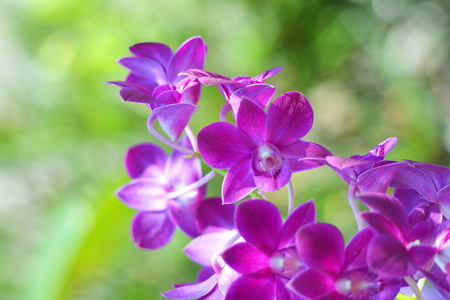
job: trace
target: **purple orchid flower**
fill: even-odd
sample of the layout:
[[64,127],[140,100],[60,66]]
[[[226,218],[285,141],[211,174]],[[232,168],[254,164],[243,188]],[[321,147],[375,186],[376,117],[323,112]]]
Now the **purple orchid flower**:
[[348,199],[350,205],[353,211],[359,230],[363,229],[363,224],[359,218],[359,210],[356,201],[356,195],[360,193],[369,192],[385,192],[389,186],[392,179],[399,169],[403,167],[403,163],[399,163],[391,161],[383,161],[386,154],[395,146],[397,139],[395,138],[389,138],[380,143],[363,156],[355,155],[348,158],[336,156],[328,156],[323,159],[314,159],[318,161],[322,160],[326,164],[332,168],[343,180],[349,184]]
[[321,223],[313,223],[301,227],[296,234],[296,246],[300,258],[307,267],[294,277],[288,284],[288,288],[298,295],[308,299],[347,300],[393,300],[400,290],[400,280],[394,280],[385,278],[373,273],[368,269],[366,261],[366,253],[367,245],[373,237],[372,231],[367,228],[357,233],[350,241],[345,250],[343,236],[338,229],[331,224]]
[[153,110],[148,122],[158,119],[163,130],[169,137],[173,141],[178,139],[196,108],[196,104],[200,98],[201,86],[198,82],[179,73],[194,68],[203,68],[207,47],[201,37],[192,37],[184,42],[174,53],[168,46],[158,43],[139,43],[129,48],[134,56],[120,59],[119,63],[131,71],[125,81],[118,81],[108,82],[121,87],[120,96],[126,101],[145,103]]
[[[405,168],[404,168],[397,173],[390,186],[397,188],[400,193],[407,193],[415,195],[412,199],[416,199],[414,203],[421,201],[426,201],[437,205],[444,216],[448,219],[450,218],[450,168],[438,165],[426,163],[420,163],[406,160]],[[416,192],[410,192],[411,189]]]
[[[367,253],[368,264],[371,270],[381,275],[394,278],[409,277],[419,279],[422,271],[428,271],[432,266],[437,249],[434,247],[436,227],[435,222],[428,219],[414,224],[409,224],[408,216],[405,208],[399,200],[393,196],[382,193],[366,193],[358,196],[359,200],[368,206],[372,212],[364,212],[360,215],[366,222],[377,234],[369,244]],[[410,220],[417,220],[415,217]]]
[[[200,161],[194,158],[187,159],[181,152],[175,150],[167,157],[163,150],[154,144],[140,144],[129,148],[125,160],[126,169],[133,180],[119,188],[116,192],[117,197],[126,205],[138,211],[132,222],[132,236],[135,243],[138,247],[146,249],[156,249],[164,246],[171,240],[176,225],[190,236],[194,237],[200,234],[196,218],[196,211],[204,196],[205,188],[198,183],[202,176]],[[186,137],[179,141],[185,147],[189,147],[189,141]]]
[[312,200],[298,206],[283,224],[280,214],[275,205],[264,200],[251,199],[239,204],[236,213],[236,225],[245,242],[237,243],[227,249],[222,256],[226,264],[242,275],[235,281],[231,285],[226,296],[227,300],[237,299],[241,300],[250,299],[271,300],[275,298],[279,300],[299,299],[284,287],[288,280],[304,267],[299,259],[295,247],[295,233],[301,226],[315,221],[315,208]]
[[289,92],[278,97],[269,105],[267,114],[255,103],[244,97],[241,102],[237,114],[236,127],[226,122],[219,122],[211,124],[201,130],[197,136],[200,155],[209,166],[220,169],[229,169],[224,179],[222,190],[223,203],[233,203],[243,198],[257,187],[261,191],[270,192],[280,189],[289,182],[292,173],[321,166],[323,164],[310,160],[298,161],[303,157],[324,157],[331,154],[328,150],[317,144],[300,140],[305,135],[309,132],[313,122],[313,111],[308,101],[302,94],[295,92]]
[[235,227],[235,223],[234,219],[235,209],[235,205],[222,205],[220,198],[209,198],[202,202],[197,211],[198,222],[203,234],[192,240],[183,250],[191,260],[203,266],[195,283],[176,285],[173,290],[162,293],[163,296],[174,299],[185,299],[198,298],[204,300],[215,300],[224,299],[230,285],[239,275],[239,274],[226,265],[220,255],[229,246],[238,240],[239,236]]

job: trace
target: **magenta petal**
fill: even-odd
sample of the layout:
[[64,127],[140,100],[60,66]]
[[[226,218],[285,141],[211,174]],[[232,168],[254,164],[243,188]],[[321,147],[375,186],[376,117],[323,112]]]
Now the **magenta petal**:
[[370,169],[364,172],[358,176],[357,183],[361,192],[380,192],[385,193],[392,179],[400,168],[404,167],[404,163],[394,163],[390,164],[384,165]]
[[225,176],[222,187],[222,198],[224,204],[230,204],[240,200],[246,196],[256,188],[256,183],[255,185],[251,164],[251,159],[247,160],[237,161],[235,165],[230,168]]
[[386,154],[391,150],[393,149],[396,144],[397,140],[397,138],[396,137],[392,137],[390,138],[389,138],[380,143],[368,152],[368,154],[379,157],[382,159],[383,159]]
[[435,198],[437,191],[432,181],[428,175],[422,170],[412,165],[408,165],[403,168],[399,170],[394,178],[391,183],[391,186],[395,187],[404,188],[410,188],[414,189],[426,199],[430,201]]
[[235,226],[234,218],[236,206],[234,205],[223,205],[221,199],[217,197],[211,198],[202,201],[197,211],[197,216],[200,229],[204,232],[211,232],[228,230],[232,230]]
[[270,268],[270,257],[260,251],[248,243],[243,242],[241,243],[235,244],[228,248],[222,255],[222,257],[226,263],[228,265],[233,269],[239,273],[244,274],[254,272],[266,268]]
[[[172,187],[177,189],[197,181],[202,177],[201,164],[200,159],[194,158],[187,158],[184,153],[173,149],[169,155],[165,168],[165,175]],[[189,139],[185,134],[178,142],[178,144],[188,149],[193,150]],[[187,194],[191,197],[194,193],[192,192]],[[202,190],[205,188],[203,187],[196,190]]]
[[273,144],[277,147],[285,146],[293,143],[307,134],[311,128],[313,123],[313,111],[307,99],[301,94],[297,92],[288,92],[276,98],[269,106],[267,114],[267,124],[266,135],[267,141]]
[[253,84],[238,89],[231,94],[229,99],[229,103],[233,111],[234,115],[237,115],[238,109],[240,105],[241,101],[244,97],[249,99],[255,103],[261,108],[264,109],[276,91],[276,88],[270,85],[266,84]]
[[[271,149],[273,152],[273,156],[274,166],[269,168],[260,167],[261,153],[261,147],[254,150],[252,157],[252,168],[254,176],[254,180],[256,185],[261,191],[266,192],[271,192],[276,191],[280,189],[286,185],[289,181],[291,177],[292,172],[286,160],[282,154],[276,148],[271,145],[265,145],[266,149]],[[270,151],[262,150],[265,152],[269,152]]]
[[205,127],[199,132],[197,138],[199,151],[204,161],[211,167],[222,169],[229,168],[235,164],[239,160],[246,160],[250,161],[251,155],[256,146],[253,140],[252,140],[238,129],[229,123],[221,122],[216,122]]
[[120,94],[124,101],[142,103],[160,103],[152,97],[152,91],[146,87],[129,82],[119,81],[114,81],[112,82],[107,82],[107,84],[113,84],[117,86],[121,87]]
[[115,194],[124,204],[131,208],[142,211],[161,211],[166,209],[168,204],[167,193],[168,195],[167,187],[164,183],[148,178],[138,178],[124,185],[117,190]]
[[448,276],[449,275],[439,271],[433,272],[427,272],[422,270],[426,276],[427,278],[439,292],[439,293],[446,298],[443,299],[450,299],[450,286]]
[[226,232],[217,232],[204,234],[197,237],[190,242],[184,249],[184,251],[189,258],[198,264],[205,266],[211,266],[214,256],[218,254],[223,247],[236,233],[235,231],[230,231]]
[[136,214],[132,222],[131,230],[133,241],[138,247],[151,250],[160,248],[166,245],[172,238],[175,228],[174,226],[168,217],[166,211],[161,212],[140,212]]
[[295,293],[300,296],[307,297],[308,299],[312,299],[327,293],[335,290],[335,280],[328,276],[312,269],[308,269],[296,275],[288,284],[287,287]]
[[152,59],[147,58],[143,57],[126,57],[119,60],[119,63],[130,70],[133,75],[143,78],[149,82],[155,83],[158,85],[162,85],[168,83],[166,75],[164,70],[160,63]]
[[316,212],[313,200],[311,200],[305,203],[304,203],[299,206],[291,213],[282,226],[278,248],[284,248],[295,244],[295,234],[301,226],[310,223],[314,223],[316,219]]
[[263,82],[268,78],[273,76],[280,72],[282,69],[282,67],[277,67],[270,69],[254,77],[252,77],[252,79],[259,82]]
[[263,109],[253,102],[247,98],[243,98],[239,107],[236,119],[236,127],[244,133],[254,141],[258,145],[262,145],[265,141],[265,137],[266,115]]
[[257,274],[241,275],[230,287],[228,291],[225,299],[228,300],[273,300],[275,295],[275,277],[269,272],[261,272]]
[[209,293],[217,284],[217,275],[214,274],[206,280],[201,282],[185,285],[163,293],[160,293],[165,297],[175,299],[187,299],[198,298],[203,296]]
[[422,196],[413,189],[396,188],[394,191],[393,195],[400,200],[405,207],[407,212],[411,213],[414,208],[421,204],[431,204],[431,203],[423,199]]
[[197,219],[196,210],[201,200],[195,193],[193,197],[184,197],[183,199],[177,198],[177,200],[169,202],[169,208],[171,217],[178,227],[191,237],[195,237],[201,235],[200,229],[198,226]]
[[358,199],[370,208],[371,212],[372,211],[378,212],[386,217],[394,223],[403,234],[407,233],[408,227],[408,222],[406,209],[398,199],[391,195],[380,193],[371,192],[358,195]]
[[427,220],[428,221],[423,221],[416,224],[409,230],[407,237],[407,241],[410,242],[414,242],[419,241],[421,246],[422,245],[432,245],[435,243],[436,237],[436,231],[437,225],[431,221]]
[[366,259],[367,251],[367,246],[374,236],[374,234],[370,228],[365,228],[359,232],[354,236],[352,238],[349,242],[345,249],[345,257],[344,264],[342,270],[353,270],[361,268],[367,268],[367,263]]
[[440,190],[437,195],[437,203],[443,215],[448,219],[450,219],[450,183],[449,185]]
[[395,238],[390,235],[382,234],[375,237],[370,243],[367,252],[367,260],[369,268],[373,271],[381,275],[392,278],[397,277],[412,276],[417,271],[417,267],[412,257],[408,252],[404,245],[403,245]]
[[127,171],[131,178],[145,177],[156,178],[160,178],[163,176],[164,168],[167,158],[166,154],[161,148],[155,145],[147,143],[142,143],[129,148],[125,158],[125,166]]
[[276,206],[271,203],[264,200],[258,200],[252,199],[243,202],[238,205],[236,213],[236,225],[243,238],[250,244],[269,256],[277,249],[277,245],[282,224],[281,216]]
[[418,267],[425,270],[429,270],[432,266],[434,261],[435,254],[439,251],[435,248],[427,245],[416,245],[418,246],[413,246],[409,249],[409,253],[413,258],[414,261]]
[[322,166],[325,162],[319,158],[324,158],[332,154],[328,150],[321,146],[317,144],[310,142],[300,140],[289,145],[279,148],[279,150],[283,155],[286,159],[293,173],[314,168]]
[[427,202],[425,202],[418,205],[412,209],[408,216],[408,220],[411,227],[418,223],[424,221],[429,220],[435,223],[436,224],[440,224],[442,221],[442,215],[437,205],[433,203]]
[[206,54],[206,45],[201,37],[192,37],[184,42],[176,51],[169,64],[168,70],[167,71],[169,80],[175,85],[180,72],[189,70],[190,69],[202,69],[203,67]]
[[405,233],[398,229],[398,228],[391,220],[379,213],[375,212],[364,212],[359,215],[370,227],[374,231],[379,234],[388,234],[394,237],[399,240],[405,240]]
[[333,277],[338,275],[343,264],[344,260],[344,241],[341,233],[336,227],[330,224],[322,223],[314,223],[312,224],[307,224],[299,229],[296,235],[296,244],[300,259],[302,261],[309,266]]
[[450,185],[450,168],[445,166],[437,165],[426,163],[415,163],[414,165],[425,172],[433,182],[435,186],[438,191],[445,187],[446,186]]
[[162,129],[172,141],[177,140],[181,134],[188,123],[191,116],[197,107],[196,105],[185,103],[177,103],[159,107],[153,110],[148,120],[148,126],[153,123],[156,118],[157,118]]
[[129,48],[131,52],[137,56],[150,58],[160,63],[163,67],[167,66],[167,65],[173,54],[172,50],[167,45],[159,43],[149,42],[144,43],[139,43],[134,45]]

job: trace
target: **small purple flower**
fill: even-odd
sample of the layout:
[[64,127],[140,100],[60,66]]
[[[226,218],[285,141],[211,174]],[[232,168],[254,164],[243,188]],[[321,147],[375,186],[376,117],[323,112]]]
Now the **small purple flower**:
[[200,97],[201,85],[192,78],[179,74],[183,71],[194,68],[203,68],[207,47],[201,37],[192,37],[184,42],[174,53],[168,46],[158,43],[142,43],[134,45],[130,49],[134,56],[120,59],[119,63],[129,69],[130,73],[126,80],[109,82],[121,87],[120,96],[126,101],[145,103],[152,109],[152,114],[149,119],[153,122],[157,117],[164,132],[173,140],[177,140],[197,107],[196,104]]
[[288,284],[288,288],[297,294],[308,299],[353,300],[372,300],[379,299],[390,300],[395,298],[400,288],[400,281],[387,279],[370,272],[366,263],[366,251],[368,242],[372,239],[373,234],[368,228],[357,233],[351,240],[345,249],[343,237],[337,228],[330,224],[322,223],[313,223],[301,227],[296,234],[296,244],[299,257],[307,267],[292,279]]
[[[179,193],[183,188],[198,181],[202,175],[200,161],[194,158],[188,159],[178,151],[172,151],[168,158],[163,150],[154,144],[139,144],[129,149],[125,159],[126,169],[133,180],[120,188],[116,192],[117,197],[128,206],[139,211],[134,218],[132,225],[132,236],[135,243],[138,247],[148,249],[156,249],[164,246],[171,240],[176,224],[187,234],[194,237],[200,234],[196,218],[196,211],[203,198],[205,191],[204,187],[190,189]],[[188,148],[189,142],[187,138],[183,138],[179,143]]]
[[305,203],[296,208],[283,224],[280,214],[275,205],[264,200],[258,200],[252,199],[239,204],[236,213],[236,225],[245,242],[235,244],[226,250],[222,256],[225,262],[236,271],[242,274],[238,279],[231,284],[226,297],[227,300],[237,299],[242,300],[249,299],[272,300],[276,298],[282,300],[297,299],[285,287],[286,282],[304,267],[299,259],[295,247],[294,235],[301,226],[315,221],[315,208],[312,200]]
[[311,160],[298,161],[304,157],[324,157],[332,153],[317,144],[300,140],[305,135],[309,132],[313,122],[313,111],[308,101],[302,94],[295,92],[289,92],[278,97],[269,105],[267,114],[258,105],[244,97],[241,102],[237,114],[236,127],[226,122],[219,122],[211,124],[201,130],[198,135],[199,152],[206,163],[213,168],[228,169],[222,188],[222,196],[224,203],[233,203],[243,198],[257,187],[261,191],[270,192],[280,189],[289,182],[292,173],[320,166],[322,164]]

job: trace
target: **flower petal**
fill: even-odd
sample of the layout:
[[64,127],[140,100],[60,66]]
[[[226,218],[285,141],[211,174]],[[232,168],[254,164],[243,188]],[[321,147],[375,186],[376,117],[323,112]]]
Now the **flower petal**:
[[107,84],[113,84],[117,86],[121,87],[120,95],[124,101],[142,103],[146,103],[150,104],[159,103],[159,101],[152,97],[152,91],[146,87],[129,82],[119,81],[114,81],[110,82],[107,82]]
[[431,202],[435,198],[437,191],[432,181],[425,171],[418,168],[413,165],[406,165],[405,167],[400,169],[392,181],[390,186],[397,188],[410,188],[414,189],[426,199]]
[[251,165],[251,159],[245,160],[246,159],[238,161],[228,171],[224,178],[222,186],[222,198],[224,204],[230,204],[240,200],[246,196],[256,188],[256,184],[255,183]]
[[160,63],[162,67],[166,67],[173,54],[172,50],[167,45],[159,43],[149,42],[139,43],[134,45],[129,48],[131,52],[137,56],[150,58]]
[[199,204],[202,198],[200,198],[195,193],[193,197],[186,197],[186,196],[178,198],[174,201],[169,201],[169,209],[172,219],[176,225],[188,235],[191,237],[195,237],[201,235],[200,228],[198,227],[196,211]]
[[404,163],[393,163],[376,167],[375,167],[364,172],[358,176],[357,180],[357,184],[359,187],[360,192],[380,192],[385,193],[392,179],[400,168],[404,167]]
[[376,212],[361,212],[360,216],[370,227],[374,231],[378,234],[388,234],[394,237],[399,240],[403,240],[406,238],[404,232],[400,231],[396,225],[389,219],[381,214]]
[[148,178],[138,178],[124,185],[117,190],[115,194],[124,204],[131,208],[142,211],[162,211],[166,209],[168,204],[167,193],[167,186],[159,181]]
[[130,70],[133,75],[140,77],[145,80],[148,84],[161,85],[168,83],[167,80],[166,74],[163,68],[160,63],[152,59],[143,57],[126,57],[119,60],[118,62]]
[[162,178],[164,173],[164,168],[167,158],[165,152],[159,147],[155,145],[147,143],[142,143],[129,148],[126,155],[125,160],[125,167],[127,171],[131,178],[145,177],[154,178]]
[[263,109],[259,107],[256,103],[244,97],[241,101],[237,114],[236,121],[236,127],[241,131],[247,135],[248,137],[252,138],[256,145],[262,145],[265,141],[266,115]]
[[258,168],[260,159],[259,154],[259,149],[255,149],[252,156],[252,168],[254,176],[254,180],[256,185],[261,191],[266,192],[271,192],[276,191],[280,189],[286,185],[289,181],[291,177],[292,172],[289,165],[283,155],[274,147],[270,147],[272,145],[268,145],[275,153],[275,157],[278,158],[276,164],[266,170]]
[[252,79],[259,82],[263,82],[268,78],[273,76],[280,72],[283,68],[281,67],[277,67],[270,69],[254,77],[252,77]]
[[293,173],[305,170],[311,169],[322,166],[326,162],[319,160],[313,160],[319,158],[324,158],[332,154],[326,149],[320,145],[310,142],[300,140],[289,145],[279,148],[279,150],[283,155],[286,159]]
[[284,223],[281,230],[280,239],[278,245],[278,249],[284,248],[295,244],[295,234],[301,226],[310,223],[314,223],[316,219],[316,212],[313,200],[311,200],[300,205],[291,213]]
[[267,114],[267,122],[266,135],[267,141],[278,147],[286,146],[295,142],[307,134],[311,128],[313,123],[313,111],[307,99],[301,94],[297,92],[288,92],[276,98],[269,106]]
[[364,154],[363,158],[366,158],[370,156],[376,156],[380,158],[380,160],[383,159],[388,152],[393,149],[397,142],[397,138],[395,137],[391,137],[387,139],[380,143],[372,149],[365,155]]
[[226,298],[228,300],[273,300],[275,295],[275,277],[269,272],[259,272],[258,274],[244,275],[240,276],[230,287],[227,293]]
[[372,239],[368,247],[367,254],[367,260],[369,268],[375,272],[381,275],[392,278],[393,277],[399,277],[412,276],[417,271],[417,267],[412,257],[408,252],[404,245],[403,245],[396,239],[390,235],[384,234],[380,234]]
[[253,140],[252,140],[238,129],[229,123],[221,122],[216,122],[205,127],[199,132],[197,138],[199,151],[204,161],[211,167],[222,169],[229,168],[235,164],[239,160],[246,160],[250,161],[251,155],[256,146]]
[[206,54],[206,45],[200,36],[196,36],[198,37],[193,37],[185,41],[176,51],[170,62],[167,70],[169,79],[172,84],[176,84],[180,79],[179,73],[191,69],[202,69],[203,67]]
[[192,104],[186,103],[177,103],[175,104],[165,105],[157,108],[153,110],[148,120],[148,126],[152,126],[151,125],[157,118],[162,129],[172,141],[176,141],[180,136],[184,129],[188,123],[191,116],[194,112],[197,106]]
[[312,299],[335,290],[335,280],[328,276],[313,269],[307,269],[297,275],[288,283],[287,287],[299,296],[306,297],[309,299]]
[[341,233],[336,227],[330,224],[322,223],[313,223],[305,225],[299,229],[296,235],[296,244],[300,259],[302,261],[308,266],[333,277],[338,276],[344,261],[344,241]]
[[164,246],[172,239],[175,227],[174,226],[168,217],[166,211],[161,212],[140,212],[136,214],[132,222],[131,232],[134,243],[140,248],[153,250]]
[[160,293],[165,297],[175,299],[187,299],[198,298],[203,296],[209,293],[217,284],[217,279],[218,281],[217,275],[214,274],[206,280],[201,282],[181,286],[172,290],[166,292]]
[[426,163],[415,163],[414,165],[425,172],[433,182],[435,186],[437,191],[441,190],[445,187],[450,185],[450,168],[445,166],[438,165]]
[[[201,163],[200,159],[196,158],[187,158],[184,153],[177,150],[172,150],[167,161],[164,172],[167,179],[170,184],[173,188],[180,188],[195,182],[199,180],[202,176]],[[192,150],[192,146],[188,137],[185,134],[178,142],[178,144],[188,149]],[[204,187],[198,188],[202,190],[205,188]]]
[[430,220],[436,224],[441,224],[442,220],[442,215],[437,205],[429,202],[425,202],[423,203],[418,205],[409,213],[408,218],[409,223],[410,227],[411,227],[422,221]]
[[205,233],[210,232],[222,231],[227,230],[231,230],[235,227],[235,223],[234,218],[236,208],[235,205],[223,205],[221,198],[215,197],[202,201],[197,211],[197,216],[200,229]]
[[235,244],[228,248],[222,255],[222,257],[226,263],[228,265],[233,269],[239,273],[244,274],[254,272],[266,268],[270,268],[269,260],[270,260],[269,256],[260,251],[248,243],[244,242]]
[[276,206],[269,202],[262,200],[251,199],[243,202],[238,205],[236,213],[236,225],[242,237],[249,243],[268,256],[270,256],[276,249],[282,224],[281,216]]
[[[229,99],[229,103],[235,116],[237,115],[238,109],[240,105],[241,101],[244,97],[252,101],[257,104],[260,108],[265,109],[269,101],[276,91],[276,88],[270,85],[266,84],[252,84],[238,89],[231,94]],[[264,126],[265,129],[265,123]]]
[[345,249],[345,258],[342,270],[353,270],[361,268],[367,268],[367,262],[366,258],[367,254],[367,246],[374,236],[374,234],[371,229],[367,228],[362,229],[364,230],[359,231],[356,235],[352,237]]
[[448,219],[450,219],[450,183],[449,185],[443,188],[439,191],[437,195],[438,203],[437,203],[443,215]]

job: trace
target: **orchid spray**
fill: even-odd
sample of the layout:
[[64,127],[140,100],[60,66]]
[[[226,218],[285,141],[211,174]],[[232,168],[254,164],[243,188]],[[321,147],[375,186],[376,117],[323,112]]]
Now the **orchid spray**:
[[[203,70],[207,47],[201,36],[187,39],[174,53],[168,46],[158,43],[140,43],[129,48],[133,56],[120,59],[119,63],[131,71],[126,80],[109,82],[120,87],[120,95],[124,100],[147,105],[151,110],[147,123],[150,133],[173,149],[168,155],[157,145],[144,142],[129,148],[124,162],[131,180],[116,191],[116,195],[124,204],[137,211],[131,226],[132,239],[138,248],[151,250],[163,247],[170,242],[176,227],[193,239],[184,249],[184,253],[202,268],[193,283],[174,284],[172,290],[162,292],[162,296],[173,299],[242,299],[275,300],[313,299],[390,300],[410,291],[418,299],[450,299],[450,187],[450,167],[406,160],[401,162],[384,160],[385,155],[394,148],[398,140],[393,137],[386,139],[364,155],[355,155],[347,158],[334,155],[322,145],[302,139],[312,128],[314,115],[311,105],[303,94],[293,91],[286,92],[271,100],[277,88],[263,82],[279,72],[282,67],[275,67],[254,77],[242,76],[233,78]],[[348,199],[358,227],[358,232],[346,246],[341,233],[333,224],[316,223],[316,213],[313,199],[294,208],[292,173],[310,170],[325,165],[331,167],[349,186]],[[188,124],[198,105],[202,86],[217,86],[225,101],[217,122],[208,124],[195,135]],[[261,192],[269,193],[280,189],[287,185],[288,211],[285,219],[278,210]],[[224,177],[220,197],[205,198],[208,182],[217,174]],[[201,162],[211,170],[204,175]],[[153,127],[157,120],[164,134]],[[367,207],[363,213],[359,211],[358,205]],[[423,289],[425,280],[430,282],[427,289]]]

